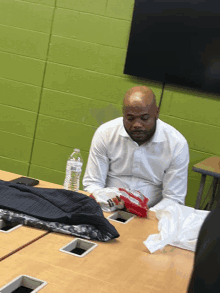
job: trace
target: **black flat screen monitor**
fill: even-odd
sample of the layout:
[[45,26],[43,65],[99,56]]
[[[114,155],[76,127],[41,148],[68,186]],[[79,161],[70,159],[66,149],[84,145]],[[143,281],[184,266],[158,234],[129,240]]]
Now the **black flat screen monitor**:
[[136,0],[135,3],[128,47],[124,71],[125,74],[157,81],[194,88],[204,91],[220,94],[220,2],[217,0]]

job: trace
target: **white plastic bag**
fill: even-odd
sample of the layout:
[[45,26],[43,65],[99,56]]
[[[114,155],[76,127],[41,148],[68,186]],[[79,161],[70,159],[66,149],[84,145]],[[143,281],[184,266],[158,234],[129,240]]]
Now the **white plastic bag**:
[[[158,226],[159,234],[150,235],[144,243],[151,253],[157,251],[158,249],[162,250],[167,244],[174,246],[193,251],[195,251],[197,241],[199,232],[202,225],[205,219],[209,213],[209,211],[199,210],[179,204],[173,201],[168,199],[163,206],[159,209],[155,209],[157,219],[159,220]],[[154,210],[153,208],[149,210]]]

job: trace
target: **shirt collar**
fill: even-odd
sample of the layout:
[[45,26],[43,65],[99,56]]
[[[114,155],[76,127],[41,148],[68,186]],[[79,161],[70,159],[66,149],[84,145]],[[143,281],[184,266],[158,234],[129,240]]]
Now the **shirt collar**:
[[164,123],[159,119],[157,119],[157,125],[155,133],[152,139],[152,142],[162,142],[167,140],[167,139],[164,133],[164,128],[162,124]]
[[[166,141],[166,137],[165,137],[163,129],[162,122],[160,119],[157,119],[157,125],[155,133],[151,140],[151,142],[156,142],[154,143]],[[122,118],[122,123],[121,128],[119,132],[119,133],[121,136],[130,138],[129,134],[126,131],[124,127],[123,120]]]

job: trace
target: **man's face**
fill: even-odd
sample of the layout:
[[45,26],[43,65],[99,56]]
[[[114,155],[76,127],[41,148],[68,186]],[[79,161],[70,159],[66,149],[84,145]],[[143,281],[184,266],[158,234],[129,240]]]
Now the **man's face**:
[[129,106],[125,107],[123,117],[123,121],[125,129],[131,138],[140,145],[144,143],[150,139],[153,135],[155,133],[156,127],[156,121],[158,118],[158,109],[149,105],[144,107],[138,106]]

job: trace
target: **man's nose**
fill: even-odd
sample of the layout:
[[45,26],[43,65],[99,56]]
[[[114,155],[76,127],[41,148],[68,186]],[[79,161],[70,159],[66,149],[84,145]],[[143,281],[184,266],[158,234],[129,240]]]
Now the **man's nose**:
[[137,119],[136,120],[133,124],[133,128],[137,129],[135,128],[141,128],[142,127],[142,123]]

